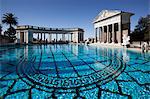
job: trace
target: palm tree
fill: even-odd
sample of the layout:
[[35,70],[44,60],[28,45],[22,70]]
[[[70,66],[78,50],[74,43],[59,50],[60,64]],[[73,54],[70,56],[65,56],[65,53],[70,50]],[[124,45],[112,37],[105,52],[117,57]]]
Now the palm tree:
[[19,18],[15,17],[15,15],[11,13],[7,13],[3,15],[2,19],[2,23],[9,25],[10,29],[14,24],[15,27],[18,23],[17,19]]
[[4,32],[10,39],[14,39],[15,37],[16,32],[13,26],[16,26],[18,23],[17,19],[19,18],[15,17],[15,15],[11,13],[7,13],[3,15],[2,19],[2,23],[7,24],[5,25],[9,25],[9,26],[8,30]]

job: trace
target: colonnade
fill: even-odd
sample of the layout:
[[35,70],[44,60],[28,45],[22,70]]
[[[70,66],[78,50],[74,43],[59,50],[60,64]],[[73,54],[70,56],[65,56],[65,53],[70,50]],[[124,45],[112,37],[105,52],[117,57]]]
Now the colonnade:
[[32,43],[34,42],[39,43],[44,42],[42,43],[46,42],[47,43],[56,42],[54,43],[59,42],[73,42],[80,43],[78,42],[83,41],[84,37],[83,39],[83,33],[68,33],[70,32],[66,33],[53,33],[43,32],[39,32],[33,31],[35,32],[28,31],[24,32],[26,31],[19,32],[21,31],[17,31],[16,35],[18,39],[17,38],[16,42],[21,43],[29,43],[33,42]]
[[110,24],[98,27],[95,28],[95,35],[96,37],[95,38],[96,42],[107,43],[121,43],[122,42],[121,39],[122,41],[122,36],[121,23],[113,23],[115,24]]
[[[46,41],[50,42],[54,42],[63,41],[63,42],[68,41],[72,42],[73,41],[72,38],[72,33],[35,33],[34,31],[34,34],[37,34],[37,38],[35,38],[39,41],[43,41],[46,42]],[[46,34],[50,35],[48,36],[47,37],[49,38],[46,38]],[[62,39],[58,39],[58,35],[59,37]],[[66,37],[67,35],[68,37],[69,38]],[[44,40],[43,38],[44,36]]]
[[43,43],[48,42],[46,43],[53,42],[71,42],[78,43],[83,41],[84,39],[84,30],[80,28],[49,28],[39,27],[26,25],[24,26],[17,26],[16,33],[16,38],[17,36],[16,43],[41,43],[41,42]]

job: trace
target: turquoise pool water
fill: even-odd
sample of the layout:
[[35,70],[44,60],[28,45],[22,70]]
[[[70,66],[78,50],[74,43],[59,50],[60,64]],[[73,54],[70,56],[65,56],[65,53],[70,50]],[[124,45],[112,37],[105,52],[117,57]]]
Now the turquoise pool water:
[[11,99],[47,99],[55,98],[62,99],[100,99],[126,99],[130,98],[137,99],[146,99],[150,98],[150,53],[146,53],[144,54],[139,52],[129,51],[125,49],[120,48],[116,49],[81,45],[73,44],[66,45],[45,45],[23,46],[18,46],[0,47],[0,98]]

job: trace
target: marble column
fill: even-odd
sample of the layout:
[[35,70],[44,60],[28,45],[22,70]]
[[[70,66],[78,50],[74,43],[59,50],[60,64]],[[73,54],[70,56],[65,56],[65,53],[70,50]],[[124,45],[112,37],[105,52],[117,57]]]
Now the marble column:
[[69,34],[67,34],[68,36],[68,43],[69,41]]
[[97,28],[95,28],[95,39],[97,43]]
[[115,34],[114,31],[115,33],[114,28],[114,24],[112,24],[112,43],[116,42],[115,41]]
[[56,41],[57,43],[58,36],[57,32],[56,35]]
[[101,27],[99,27],[99,42],[101,42]]
[[71,34],[71,43],[72,41],[72,32]]
[[65,34],[62,34],[62,41],[65,41]]
[[24,32],[24,39],[23,43],[26,43],[26,32]]
[[40,39],[42,42],[42,32],[41,35],[41,39]]
[[[25,42],[27,45],[28,41],[28,32],[25,32]],[[32,38],[33,40],[33,37]]]
[[19,32],[16,32],[16,36],[17,40],[16,38],[15,43],[19,43],[19,39],[18,41],[19,37]]
[[121,44],[122,40],[121,42],[122,38],[122,34],[121,27],[121,23],[118,23],[118,33],[120,34],[116,35],[119,37],[117,37],[118,39],[118,43]]
[[52,38],[52,34],[49,34],[49,42],[51,42]]
[[104,43],[104,26],[102,26],[102,31],[101,35],[102,43]]
[[80,37],[81,39],[80,33],[78,33],[78,44],[80,41]]
[[81,33],[79,34],[80,36],[79,40],[81,41],[82,38]]
[[45,32],[44,34],[44,43],[45,41]]
[[109,25],[107,25],[107,43],[109,43]]
[[64,41],[64,36],[63,38],[64,35],[62,33],[62,41]]

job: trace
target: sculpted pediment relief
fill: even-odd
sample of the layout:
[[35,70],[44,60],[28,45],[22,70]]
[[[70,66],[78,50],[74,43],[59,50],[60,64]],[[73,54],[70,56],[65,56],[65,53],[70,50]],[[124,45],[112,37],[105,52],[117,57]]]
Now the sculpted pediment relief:
[[94,20],[94,22],[104,19],[108,17],[114,16],[115,15],[121,13],[121,11],[115,10],[102,10]]

